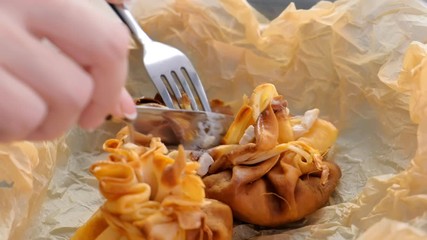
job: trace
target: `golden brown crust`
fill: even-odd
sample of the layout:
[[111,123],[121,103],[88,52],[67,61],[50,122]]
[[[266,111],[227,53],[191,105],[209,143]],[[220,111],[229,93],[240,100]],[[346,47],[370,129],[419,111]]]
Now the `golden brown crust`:
[[[330,171],[327,183],[322,185],[318,171],[311,174],[304,174],[297,168],[289,164],[282,160],[277,161],[273,158],[255,166],[236,166],[231,169],[207,176],[203,180],[206,186],[206,191],[207,197],[219,200],[227,204],[232,208],[234,217],[243,221],[263,226],[268,226],[273,227],[299,220],[323,206],[328,202],[330,196],[335,189],[341,176],[340,168],[334,163],[324,162]],[[274,163],[273,167],[270,166]]]
[[[224,145],[213,148],[208,151],[214,161],[203,180],[206,186],[205,190],[208,197],[224,202],[232,208],[234,217],[242,221],[263,226],[275,227],[301,219],[325,205],[336,187],[341,176],[340,169],[336,164],[324,161],[323,157],[334,143],[337,136],[337,129],[330,123],[321,119],[316,119],[306,132],[298,137],[294,136],[291,118],[287,107],[287,103],[282,96],[278,95],[273,85],[265,84],[257,87],[251,97],[247,99],[237,115],[224,140]],[[298,120],[299,125],[304,121]]]

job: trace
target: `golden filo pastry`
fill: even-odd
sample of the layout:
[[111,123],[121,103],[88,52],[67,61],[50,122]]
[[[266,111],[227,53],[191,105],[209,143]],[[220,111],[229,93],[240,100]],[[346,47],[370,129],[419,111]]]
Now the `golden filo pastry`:
[[225,203],[231,207],[234,217],[244,222],[271,227],[283,225],[303,218],[326,204],[336,187],[341,176],[340,168],[334,163],[326,161],[324,157],[337,138],[337,129],[329,122],[316,117],[317,110],[312,111],[304,117],[290,117],[286,102],[282,96],[278,94],[274,86],[270,84],[264,84],[257,87],[250,98],[245,98],[244,103],[224,139],[224,144],[208,150],[214,161],[210,167],[208,173],[203,179],[207,196]]
[[159,138],[148,136],[144,138],[137,136],[136,140],[147,144],[147,146],[126,143],[127,136],[125,129],[118,133],[119,138],[107,140],[104,144],[104,150],[110,153],[108,160],[94,163],[89,170],[98,179],[100,191],[106,200],[97,212],[88,220],[86,224],[79,228],[72,239],[77,240],[180,240],[186,239],[191,240],[228,240],[232,238],[232,214],[230,208],[219,201],[205,198],[204,185],[201,179],[196,173],[198,162],[187,161],[186,156],[182,147],[176,151],[170,152]]

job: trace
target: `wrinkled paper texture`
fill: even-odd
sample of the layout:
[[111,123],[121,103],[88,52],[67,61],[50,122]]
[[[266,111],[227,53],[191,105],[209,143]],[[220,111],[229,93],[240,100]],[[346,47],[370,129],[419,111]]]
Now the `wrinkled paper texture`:
[[[132,4],[132,10],[148,34],[154,39],[179,48],[189,56],[197,69],[210,97],[222,99],[237,109],[241,102],[243,94],[249,95],[256,85],[266,82],[274,83],[280,93],[287,97],[292,115],[301,114],[312,108],[320,108],[320,116],[334,123],[340,130],[339,138],[329,158],[341,167],[343,176],[335,194],[331,197],[330,204],[299,222],[281,229],[265,229],[246,224],[237,224],[234,230],[234,239],[426,239],[427,233],[427,131],[427,46],[422,43],[427,43],[427,4],[420,0],[340,0],[334,3],[321,2],[308,10],[297,10],[292,4],[270,23],[260,16],[243,0],[206,1],[202,0],[165,0],[161,1],[135,0]],[[40,212],[29,228],[25,239],[68,239],[76,229],[88,219],[103,201],[99,193],[96,180],[87,171],[92,163],[106,157],[100,150],[103,141],[117,130],[118,126],[105,126],[91,135],[77,129],[67,135],[67,143],[70,149],[70,158],[56,161],[56,169]],[[154,87],[147,79],[140,60],[142,52],[134,48],[131,52],[130,78],[128,88],[134,97],[154,95]],[[29,174],[39,174],[35,168]]]
[[39,143],[23,142],[18,142],[0,145],[0,239],[24,239],[23,235],[28,227],[29,221],[33,220],[38,213],[46,195],[47,186],[52,176],[57,161],[65,161],[68,156],[66,147],[63,140],[58,140],[53,142],[43,142]]

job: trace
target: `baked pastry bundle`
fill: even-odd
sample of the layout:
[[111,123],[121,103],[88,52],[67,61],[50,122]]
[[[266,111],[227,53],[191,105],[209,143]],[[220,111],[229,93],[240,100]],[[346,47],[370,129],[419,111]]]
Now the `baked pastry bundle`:
[[206,186],[206,195],[210,198],[216,199],[230,206],[233,211],[233,216],[242,221],[258,225],[274,227],[299,220],[318,209],[326,204],[337,185],[341,174],[339,167],[334,163],[325,160],[325,156],[337,139],[337,130],[330,122],[318,118],[318,110],[314,109],[306,112],[304,116],[290,116],[285,98],[278,94],[273,84],[264,84],[257,87],[250,98],[245,98],[244,103],[224,138],[224,144],[208,150],[213,162],[203,180]]
[[175,151],[169,151],[159,138],[138,135],[134,137],[139,144],[127,143],[127,129],[124,129],[117,134],[117,138],[108,140],[104,144],[104,150],[110,153],[109,159],[93,164],[90,170],[99,182],[100,191],[106,200],[100,208],[75,234],[72,239],[79,240],[142,240],[146,239],[167,240],[177,239],[212,240],[231,239],[232,231],[232,216],[230,208],[226,205],[218,201],[205,198],[204,185],[200,177],[195,173],[198,166],[197,162],[188,161],[184,149],[180,147]]

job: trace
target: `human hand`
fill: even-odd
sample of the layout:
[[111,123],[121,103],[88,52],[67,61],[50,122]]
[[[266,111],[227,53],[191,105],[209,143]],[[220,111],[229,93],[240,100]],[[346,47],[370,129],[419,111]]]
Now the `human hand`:
[[[1,0],[0,15],[0,141],[52,139],[62,134],[76,123],[87,129],[93,129],[100,125],[108,114],[119,116],[136,117],[136,111],[132,99],[124,88],[127,71],[127,60],[129,33],[121,22],[100,12],[85,1],[68,1],[56,0],[44,1],[22,0]],[[56,48],[46,43],[45,39],[49,40]]]

